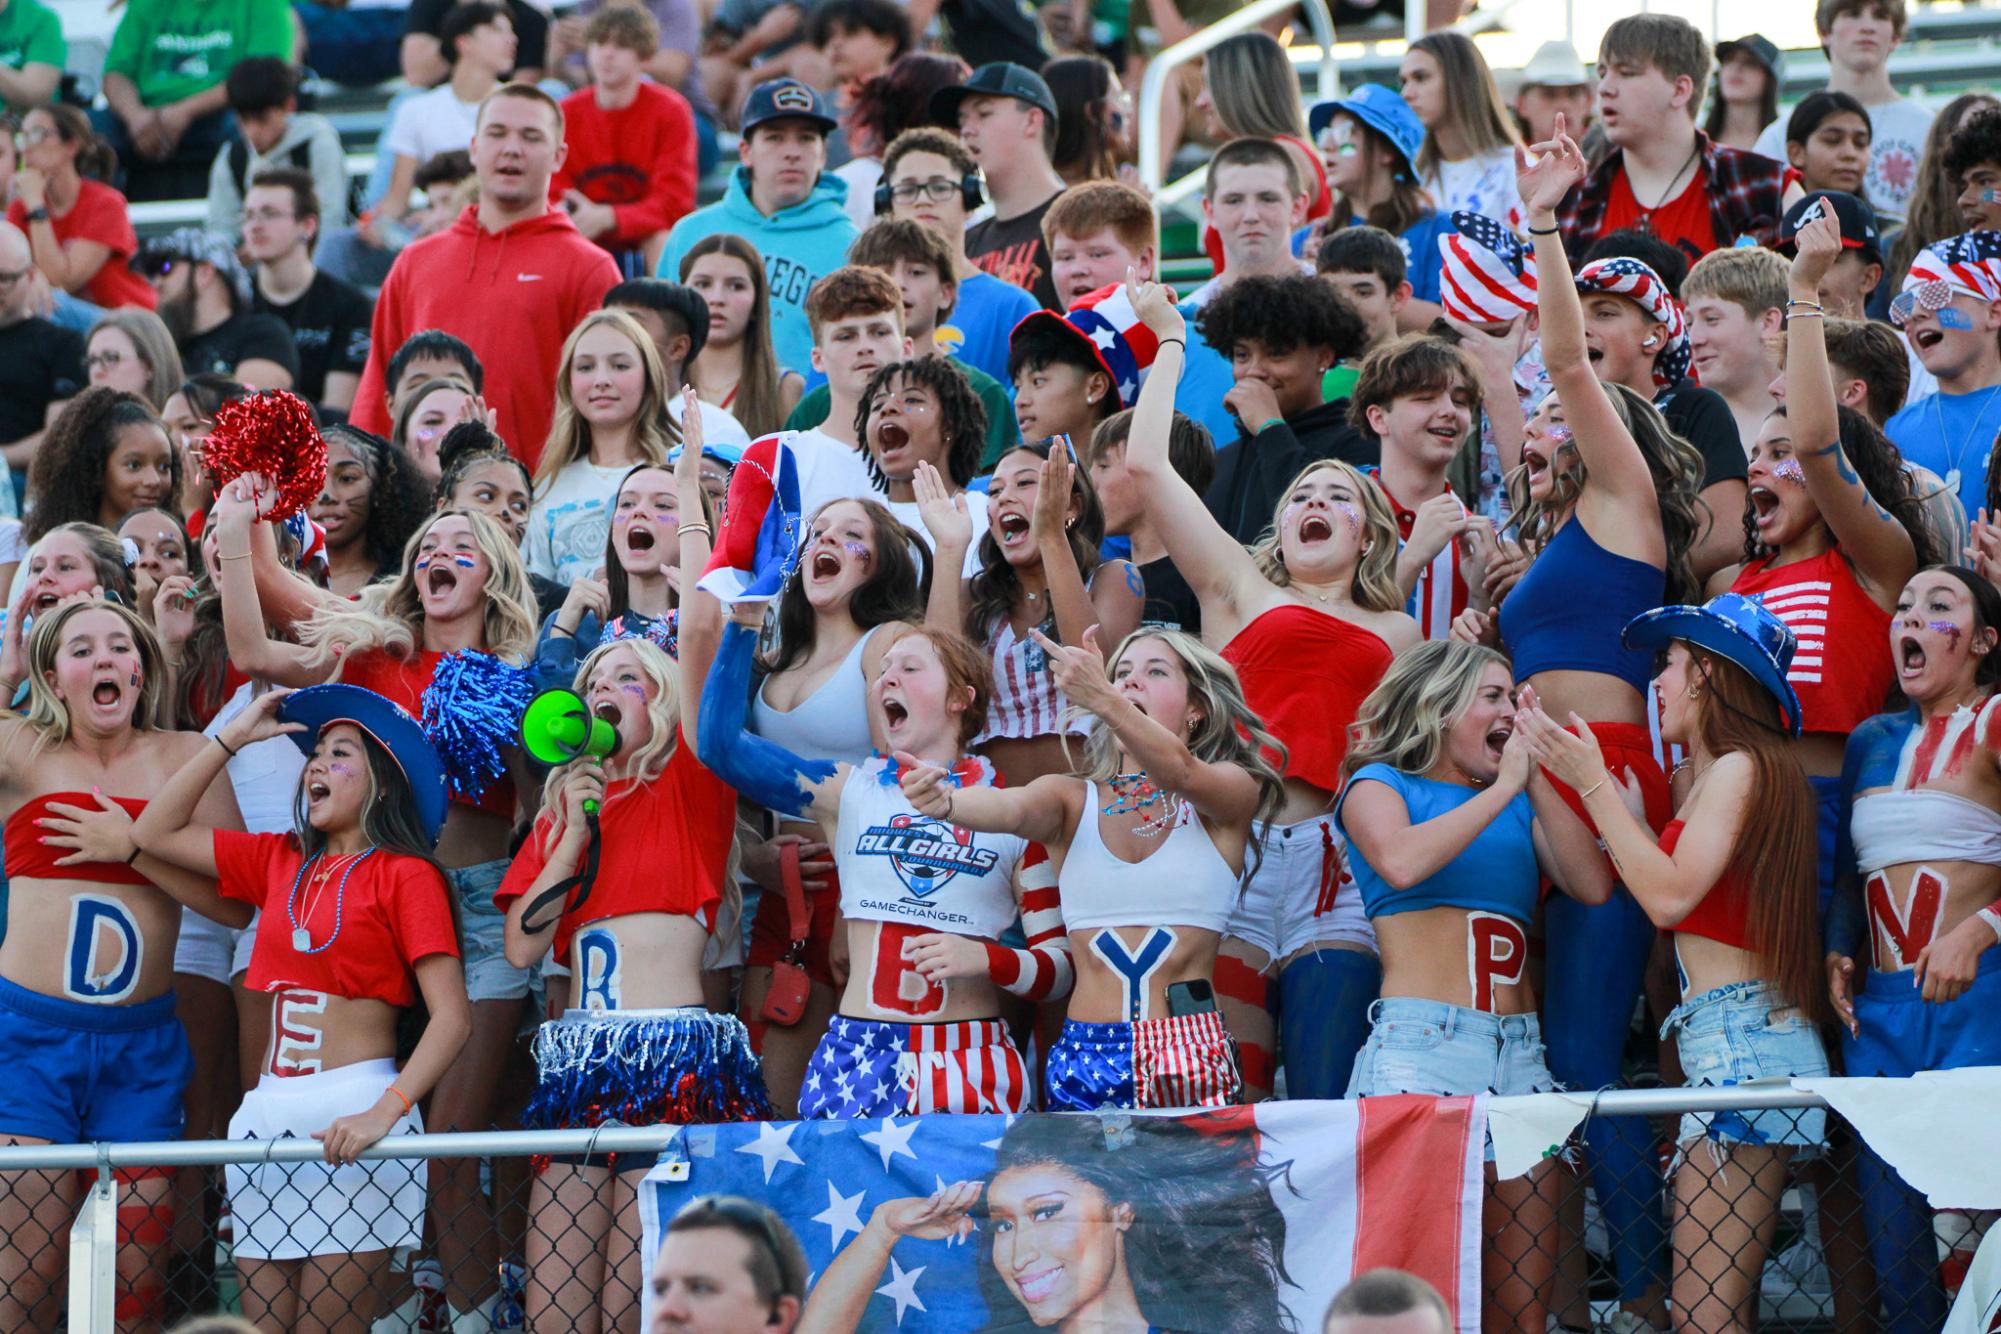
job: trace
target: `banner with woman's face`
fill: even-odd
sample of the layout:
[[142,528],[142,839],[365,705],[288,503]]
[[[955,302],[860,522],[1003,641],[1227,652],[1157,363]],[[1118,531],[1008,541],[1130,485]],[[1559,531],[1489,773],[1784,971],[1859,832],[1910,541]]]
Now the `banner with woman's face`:
[[[1181,1115],[930,1116],[902,1119],[689,1127],[647,1178],[640,1199],[648,1273],[675,1213],[706,1195],[744,1196],[772,1208],[803,1246],[809,1276],[805,1323],[816,1330],[961,1334],[1058,1328],[1121,1334],[1262,1334],[1319,1330],[1328,1300],[1356,1273],[1385,1265],[1417,1273],[1446,1295],[1465,1334],[1478,1329],[1484,1117],[1473,1099],[1379,1098],[1361,1102],[1291,1102]],[[645,1327],[654,1328],[655,1292],[648,1284]]]

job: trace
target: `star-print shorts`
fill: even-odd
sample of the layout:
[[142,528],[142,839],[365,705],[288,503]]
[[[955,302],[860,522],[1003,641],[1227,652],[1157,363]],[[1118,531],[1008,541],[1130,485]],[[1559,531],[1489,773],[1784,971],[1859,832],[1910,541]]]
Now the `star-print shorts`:
[[1138,1109],[1230,1106],[1240,1100],[1241,1089],[1235,1045],[1217,1013],[1213,1012],[1130,1022],[1092,1023],[1066,1021],[1048,1057],[1045,1080],[1046,1111],[1091,1111],[1103,1108]]
[[1022,1112],[1027,1109],[1028,1076],[1023,1060],[998,1019],[922,1024],[891,1023],[836,1016],[811,1058],[799,1101],[800,1119],[844,1119],[932,1113],[985,1114]]

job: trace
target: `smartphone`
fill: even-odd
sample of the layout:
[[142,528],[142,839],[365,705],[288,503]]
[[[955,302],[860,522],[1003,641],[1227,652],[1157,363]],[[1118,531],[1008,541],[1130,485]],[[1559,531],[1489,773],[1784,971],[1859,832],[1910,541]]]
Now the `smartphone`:
[[1181,1017],[1215,1012],[1217,1008],[1212,984],[1208,981],[1198,979],[1169,984],[1166,990],[1166,998],[1170,1017]]

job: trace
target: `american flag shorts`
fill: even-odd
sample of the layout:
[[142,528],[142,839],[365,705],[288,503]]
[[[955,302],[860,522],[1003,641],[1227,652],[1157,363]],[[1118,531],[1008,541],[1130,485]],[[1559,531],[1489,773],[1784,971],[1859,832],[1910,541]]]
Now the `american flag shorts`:
[[1025,1065],[1001,1021],[983,1020],[925,1024],[901,1024],[836,1016],[811,1057],[799,1100],[801,1120],[867,1118],[928,1113],[990,1114],[1026,1111],[1029,1081]]
[[1216,1107],[1235,1105],[1241,1094],[1236,1048],[1218,1013],[1212,1012],[1130,1022],[1088,1023],[1067,1020],[1046,1061],[1046,1107],[1047,1111],[1090,1111],[1107,1107],[1125,1109]]

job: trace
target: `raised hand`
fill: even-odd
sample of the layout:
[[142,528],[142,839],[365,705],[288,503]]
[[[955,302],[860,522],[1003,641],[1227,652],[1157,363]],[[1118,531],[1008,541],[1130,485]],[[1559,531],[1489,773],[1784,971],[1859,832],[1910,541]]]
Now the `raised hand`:
[[928,460],[918,462],[912,480],[913,494],[919,510],[920,520],[938,548],[963,552],[972,542],[972,523],[964,493],[951,491],[938,469]]
[[255,696],[247,707],[218,732],[216,740],[231,750],[239,751],[244,747],[270,738],[305,731],[305,724],[279,721],[278,714],[280,704],[294,691],[280,687]]
[[950,820],[952,809],[952,788],[943,769],[925,762],[906,752],[898,751],[894,757],[900,767],[900,784],[905,797],[920,813],[935,819]]
[[1139,279],[1136,268],[1129,267],[1126,282],[1127,296],[1137,316],[1158,339],[1185,337],[1186,321],[1176,305],[1173,289],[1155,281]]
[[1791,263],[1789,278],[1793,291],[1817,293],[1822,280],[1843,252],[1837,216],[1830,202],[1823,196],[1817,201],[1818,215],[1797,230],[1796,237],[1796,253]]
[[929,1197],[894,1199],[877,1206],[871,1217],[871,1225],[878,1225],[898,1236],[933,1241],[970,1235],[974,1227],[970,1214],[984,1191],[983,1182],[961,1181],[944,1187]]
[[1039,548],[1064,545],[1071,521],[1070,506],[1072,483],[1072,466],[1068,449],[1052,447],[1040,470],[1039,486],[1031,516],[1032,535]]
[[1554,138],[1525,148],[1519,145],[1514,148],[1518,193],[1526,213],[1532,216],[1552,213],[1569,193],[1587,174],[1587,163],[1578,144],[1566,133],[1566,118],[1559,112],[1553,126]]

